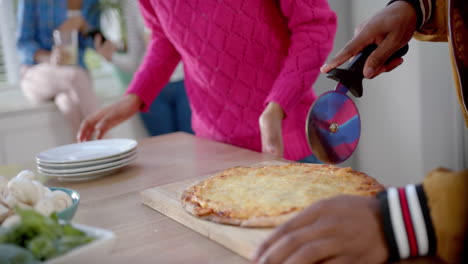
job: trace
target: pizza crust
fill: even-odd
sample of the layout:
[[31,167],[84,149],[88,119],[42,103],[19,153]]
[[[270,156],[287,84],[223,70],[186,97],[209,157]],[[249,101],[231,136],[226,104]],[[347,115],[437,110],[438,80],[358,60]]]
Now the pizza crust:
[[[181,201],[183,208],[191,214],[200,218],[218,223],[247,227],[274,227],[283,223],[314,202],[342,194],[353,194],[367,196],[373,196],[384,188],[376,180],[363,173],[354,171],[350,168],[342,168],[330,165],[310,164],[291,164],[258,168],[250,167],[236,167],[225,170],[210,178],[188,187],[182,194]],[[253,185],[264,194],[271,200],[261,201],[255,193],[244,191]],[[308,187],[315,187],[315,193],[325,190],[323,194],[316,194],[310,191]],[[297,201],[289,201],[288,196]],[[351,188],[345,184],[352,184]],[[276,193],[281,198],[275,197]],[[246,193],[253,197],[247,197]],[[297,188],[299,193],[295,193]]]

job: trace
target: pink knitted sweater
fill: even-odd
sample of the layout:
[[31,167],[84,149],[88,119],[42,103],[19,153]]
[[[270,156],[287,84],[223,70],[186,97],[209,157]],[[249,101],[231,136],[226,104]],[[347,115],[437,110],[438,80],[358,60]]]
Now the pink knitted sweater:
[[286,159],[299,160],[311,154],[305,134],[305,119],[309,108],[315,98],[312,85],[319,75],[319,67],[323,64],[331,50],[336,29],[336,16],[325,0],[203,0],[199,1],[183,0],[140,0],[140,7],[147,26],[152,30],[152,36],[145,58],[127,92],[136,94],[143,100],[144,106],[141,110],[146,111],[168,80],[175,67],[182,58],[184,65],[185,83],[192,110],[192,126],[197,136],[203,137],[254,150],[261,151],[261,139],[258,119],[267,103],[276,102],[282,107],[286,114],[283,124],[283,136]]

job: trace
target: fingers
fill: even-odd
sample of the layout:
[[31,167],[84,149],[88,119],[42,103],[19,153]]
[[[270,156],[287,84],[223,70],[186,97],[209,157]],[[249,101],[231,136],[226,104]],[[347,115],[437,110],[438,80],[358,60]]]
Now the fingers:
[[78,142],[88,141],[93,139],[93,136],[96,130],[96,124],[104,117],[106,113],[106,109],[103,109],[98,112],[94,114],[89,116],[81,123],[80,128],[78,132],[77,139]]
[[269,153],[279,157],[283,157],[283,151],[281,130],[279,131],[275,131],[274,132],[275,128],[270,127],[262,129],[262,152]]
[[103,137],[109,130],[128,119],[138,112],[138,110],[142,104],[142,100],[138,96],[134,94],[129,94],[124,97],[118,101],[102,109],[96,113],[89,116],[82,122],[81,126],[76,139],[80,142],[84,141],[91,140],[94,134],[98,134],[96,136],[97,139],[102,139]]
[[107,132],[112,128],[120,123],[121,122],[117,122],[113,119],[114,117],[110,115],[108,115],[97,123],[95,126],[95,130],[97,134],[96,138],[98,139],[102,139]]
[[385,72],[389,72],[391,71],[403,63],[404,60],[401,58],[397,58],[386,64],[377,70],[371,79],[376,77],[380,75],[381,73]]
[[389,37],[383,40],[378,46],[370,55],[366,61],[364,68],[363,73],[366,78],[370,79],[376,76],[380,68],[384,66],[384,64],[390,56],[403,46],[402,43],[393,37],[389,36]]
[[320,69],[322,73],[326,73],[344,63],[357,54],[370,44],[374,42],[371,34],[373,34],[371,30],[364,26],[354,38],[346,44],[344,48],[330,60],[327,64],[323,65]]
[[94,133],[96,121],[98,120],[86,119],[81,123],[80,128],[77,137],[77,141],[80,142],[88,141],[92,139]]
[[307,225],[313,224],[318,218],[322,209],[321,203],[317,203],[316,205],[309,207],[287,222],[276,229],[259,247],[256,251],[253,256],[253,260],[257,260],[275,243],[280,239],[290,233],[294,231],[302,228]]
[[78,133],[77,140],[80,142],[92,140],[94,135],[96,135],[96,139],[102,139],[107,132],[113,127],[110,116],[106,116],[105,118],[99,119],[98,120],[88,119],[82,122],[80,129]]
[[[300,264],[319,263],[323,263],[325,259],[328,259],[336,254],[338,246],[330,240],[319,240],[314,242],[309,243],[303,246],[296,251],[289,257],[286,259],[285,264]],[[332,260],[324,263],[340,263]],[[345,263],[347,262],[340,262]]]
[[259,119],[259,123],[261,135],[262,147],[262,152],[269,153],[282,158],[284,150],[282,135],[282,121],[284,117],[284,112],[279,104],[273,103],[275,102],[270,102],[262,114]]
[[[322,262],[320,263],[323,264],[341,264],[354,263],[355,261],[353,260],[356,260],[346,256],[336,256],[338,257],[333,257]],[[365,262],[360,260],[361,263],[379,263],[377,262]]]
[[260,258],[258,262],[262,264],[265,263],[271,264],[280,263],[317,263],[333,256],[340,247],[327,238],[332,233],[331,228],[319,223],[309,225],[304,228],[295,231],[283,237],[271,246]]

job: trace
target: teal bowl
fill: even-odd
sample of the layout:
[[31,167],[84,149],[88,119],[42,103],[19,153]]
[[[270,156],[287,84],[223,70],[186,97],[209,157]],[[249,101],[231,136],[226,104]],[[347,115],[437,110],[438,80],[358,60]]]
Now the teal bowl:
[[80,201],[80,197],[79,193],[74,190],[66,188],[60,187],[49,187],[50,190],[55,191],[53,190],[58,190],[62,191],[66,193],[71,197],[72,201],[72,205],[65,209],[57,213],[58,218],[60,219],[68,222],[72,220],[77,210]]

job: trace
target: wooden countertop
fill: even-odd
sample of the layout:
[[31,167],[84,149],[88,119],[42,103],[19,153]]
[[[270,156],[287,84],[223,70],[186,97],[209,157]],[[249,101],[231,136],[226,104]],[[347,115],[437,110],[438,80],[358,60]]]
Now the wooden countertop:
[[108,263],[149,263],[222,263],[248,263],[245,259],[201,235],[150,208],[141,203],[140,192],[149,188],[173,182],[204,175],[234,166],[245,165],[275,159],[271,156],[199,138],[183,133],[175,133],[167,135],[140,140],[138,148],[138,158],[133,164],[117,174],[90,181],[80,182],[62,182],[55,180],[47,181],[46,185],[66,187],[79,191],[82,200],[73,222],[110,229],[116,233],[117,239]]
[[[238,263],[248,263],[248,261],[220,245],[150,208],[141,203],[140,192],[149,188],[212,173],[230,167],[258,163],[264,161],[279,160],[272,156],[200,138],[184,133],[174,133],[172,134],[144,139],[139,142],[137,160],[131,165],[119,173],[94,180],[81,182],[61,182],[51,178],[45,184],[49,186],[58,186],[70,188],[78,191],[82,198],[74,222],[112,230],[118,236],[110,256],[103,263]],[[21,169],[34,169],[35,163],[19,167],[15,165],[3,166],[3,171],[6,176],[14,176]],[[416,263],[427,263],[427,260],[420,260]]]

